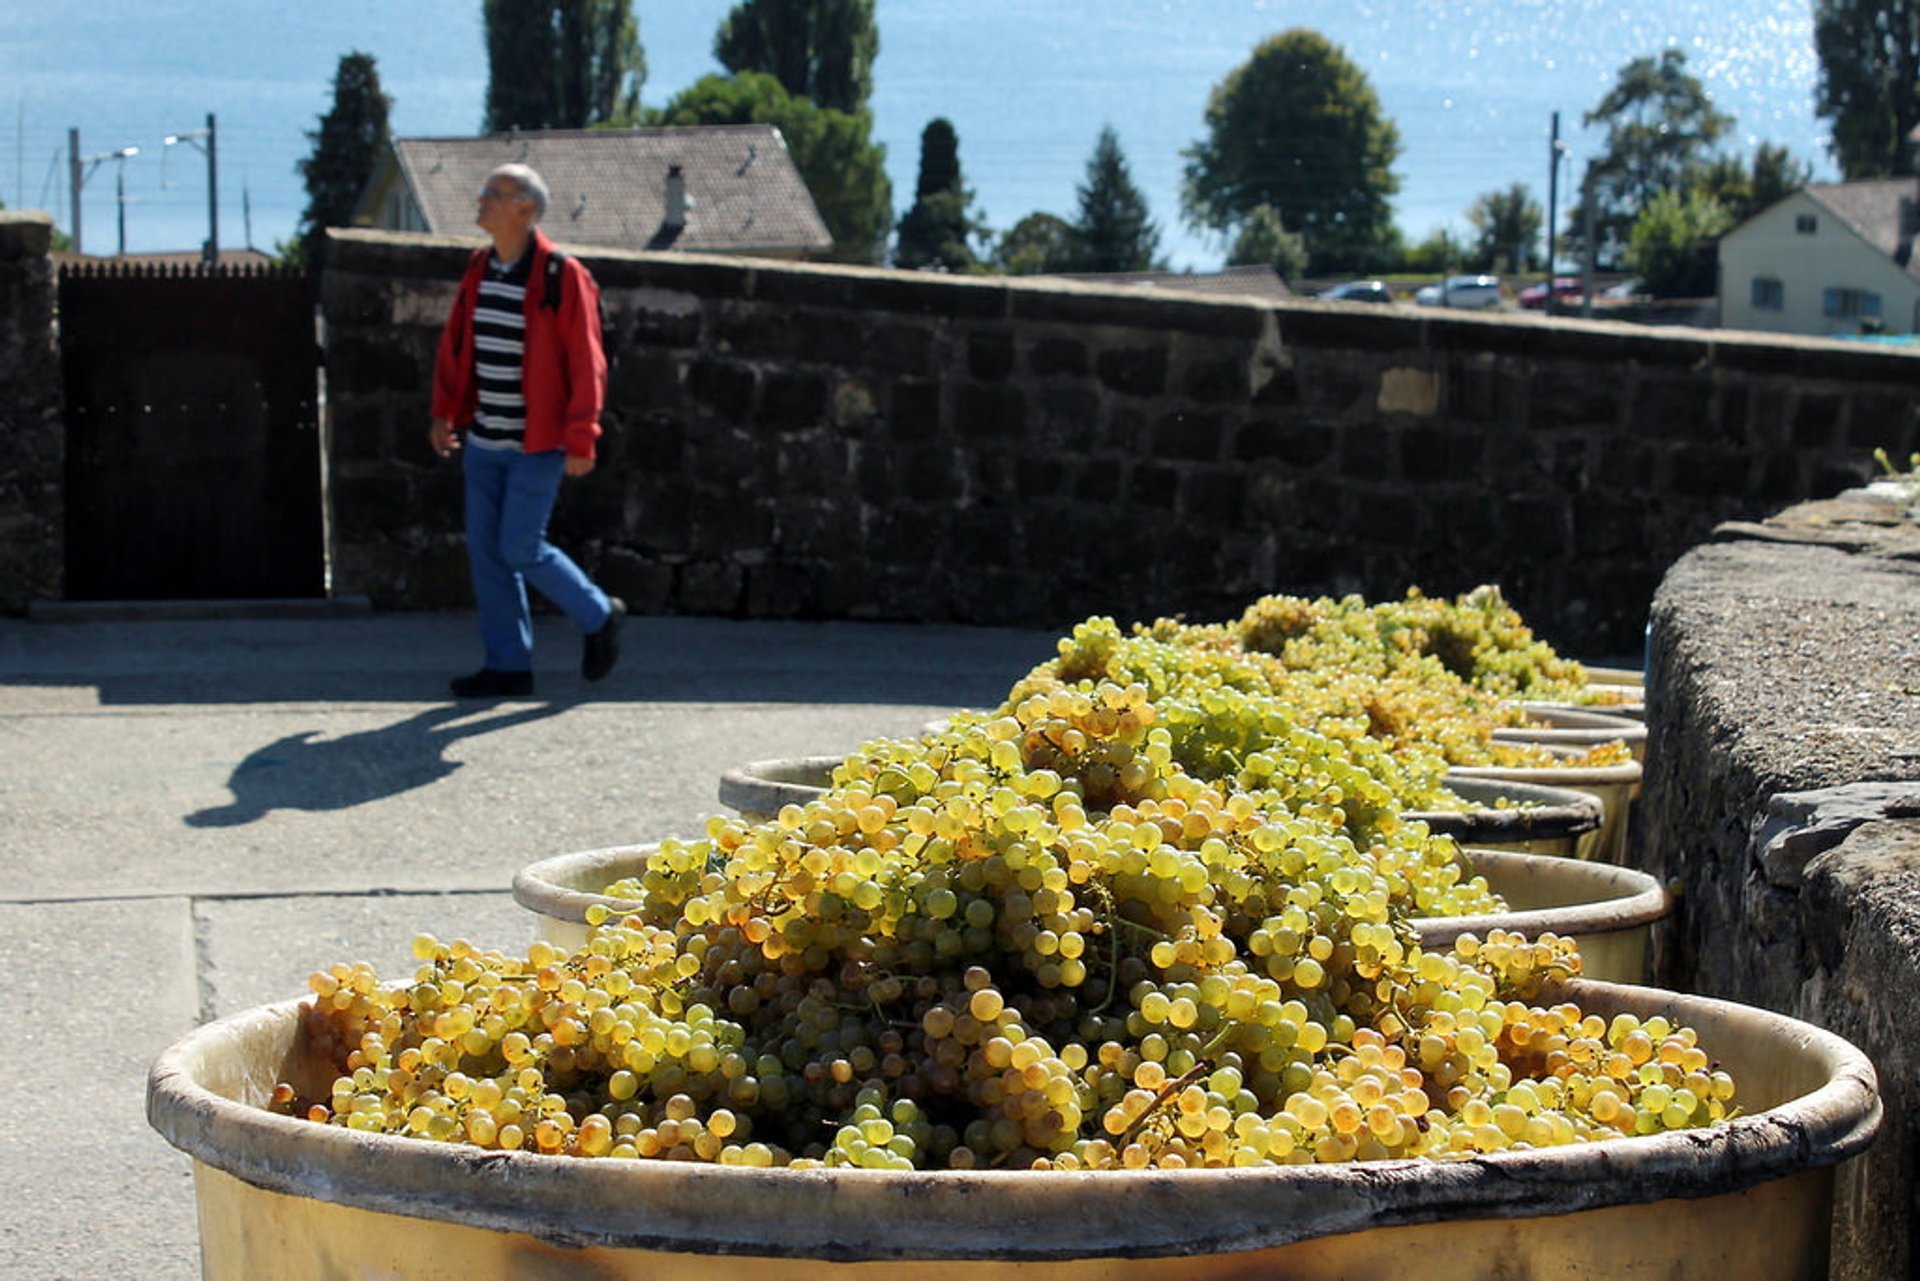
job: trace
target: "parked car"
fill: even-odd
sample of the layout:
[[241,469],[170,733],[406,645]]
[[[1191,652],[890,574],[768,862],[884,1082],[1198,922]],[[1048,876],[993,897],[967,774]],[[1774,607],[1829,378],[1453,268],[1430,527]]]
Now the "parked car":
[[1395,301],[1390,288],[1381,280],[1354,280],[1331,286],[1316,297],[1326,300],[1389,304]]
[[1503,298],[1500,279],[1491,275],[1462,275],[1449,277],[1440,283],[1423,287],[1415,292],[1415,301],[1421,304],[1454,308],[1475,309],[1493,308],[1501,304]]
[[[1552,282],[1552,297],[1559,302],[1578,302],[1583,297],[1583,282],[1577,277],[1557,277]],[[1543,281],[1521,290],[1517,296],[1518,306],[1528,309],[1544,309],[1548,295],[1548,283]]]

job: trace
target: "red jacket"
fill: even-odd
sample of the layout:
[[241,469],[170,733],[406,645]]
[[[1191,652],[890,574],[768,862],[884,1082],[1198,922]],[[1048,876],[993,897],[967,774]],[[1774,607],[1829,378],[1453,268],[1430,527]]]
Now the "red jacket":
[[[535,228],[531,247],[532,257],[523,307],[526,322],[523,382],[526,404],[525,451],[531,453],[561,449],[573,456],[594,458],[608,372],[599,329],[598,288],[587,268],[570,255],[564,259],[558,309],[542,306],[551,241]],[[472,258],[439,341],[435,365],[431,415],[463,428],[472,422],[478,402],[473,353],[473,323],[478,290],[491,250],[482,248]]]

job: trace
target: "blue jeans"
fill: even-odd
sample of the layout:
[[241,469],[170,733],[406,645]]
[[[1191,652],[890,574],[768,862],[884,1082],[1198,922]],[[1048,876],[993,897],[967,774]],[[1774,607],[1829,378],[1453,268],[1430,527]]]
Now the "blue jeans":
[[469,444],[463,451],[465,526],[470,570],[488,669],[506,672],[531,671],[532,624],[525,588],[530,583],[585,633],[596,632],[608,622],[612,609],[608,598],[569,557],[546,541],[546,528],[564,473],[564,453],[559,450],[530,454],[514,449],[484,449]]

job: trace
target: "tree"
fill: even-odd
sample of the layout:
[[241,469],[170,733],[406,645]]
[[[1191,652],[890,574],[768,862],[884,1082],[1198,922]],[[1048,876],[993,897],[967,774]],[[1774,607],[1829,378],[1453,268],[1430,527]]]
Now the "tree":
[[1846,181],[1911,174],[1917,172],[1909,135],[1920,121],[1920,0],[1816,0],[1814,7],[1814,43],[1821,69],[1815,92],[1815,113],[1832,124],[1831,150]]
[[866,108],[872,87],[872,65],[878,50],[878,34],[874,19],[874,0],[743,0],[732,8],[717,31],[713,56],[731,73],[762,72],[775,76],[791,95],[807,97],[824,108],[853,114]]
[[355,207],[389,141],[390,99],[381,89],[374,56],[355,51],[341,57],[333,80],[333,108],[320,118],[318,130],[305,133],[314,148],[310,156],[295,165],[305,182],[309,200],[292,244],[287,247],[286,259],[297,264],[316,265],[321,261],[325,228],[349,225]]
[[1205,115],[1207,135],[1184,151],[1183,209],[1190,224],[1224,233],[1240,225],[1262,203],[1273,207],[1288,226],[1303,236],[1315,270],[1365,267],[1384,259],[1394,243],[1390,198],[1399,188],[1391,169],[1401,150],[1398,135],[1364,74],[1340,50],[1315,32],[1297,29],[1270,38],[1213,90]]
[[1085,272],[1143,271],[1153,267],[1159,240],[1159,227],[1150,220],[1145,198],[1132,181],[1114,129],[1104,125],[1088,163],[1085,181],[1077,188],[1078,212],[1073,224],[1072,260],[1075,270]]
[[574,128],[634,122],[647,67],[631,0],[483,0],[483,18],[489,65],[484,130]]
[[772,75],[749,72],[733,76],[709,75],[692,84],[650,119],[660,125],[768,123],[779,128],[796,166],[836,243],[832,256],[839,261],[880,263],[892,227],[891,186],[884,169],[885,147],[871,141],[871,114],[865,110],[851,114],[819,107],[808,98],[791,95]]
[[1524,184],[1515,183],[1503,191],[1494,191],[1479,197],[1467,211],[1466,218],[1477,234],[1468,254],[1469,264],[1476,270],[1499,270],[1504,262],[1506,270],[1523,271],[1530,269],[1544,222],[1543,212]]
[[[1679,49],[1666,49],[1658,59],[1638,58],[1623,67],[1613,88],[1583,118],[1583,125],[1606,124],[1607,144],[1592,168],[1585,198],[1594,201],[1595,236],[1602,241],[1624,242],[1641,212],[1660,191],[1683,191],[1696,169],[1704,164],[1718,140],[1733,127],[1734,119],[1716,110],[1699,80],[1685,71],[1686,57]],[[1574,210],[1573,241],[1584,245],[1584,209]]]
[[1226,259],[1227,266],[1264,264],[1273,266],[1282,278],[1290,282],[1298,279],[1306,272],[1307,254],[1303,237],[1288,231],[1280,214],[1270,204],[1257,207],[1241,226]]
[[1795,160],[1787,148],[1764,143],[1757,147],[1750,167],[1739,155],[1719,155],[1695,174],[1689,189],[1711,197],[1725,208],[1733,225],[1737,225],[1804,187],[1811,181],[1812,167],[1810,163]]
[[899,222],[894,265],[911,269],[935,267],[958,274],[979,266],[968,242],[981,229],[969,211],[973,196],[965,187],[958,156],[958,138],[950,122],[936,117],[923,130],[915,202]]
[[1657,297],[1700,297],[1713,294],[1717,287],[1717,241],[1734,223],[1724,206],[1707,194],[1669,189],[1656,194],[1633,225],[1628,260],[1647,290]]
[[1073,248],[1073,229],[1069,223],[1055,215],[1036,211],[1024,217],[998,239],[990,258],[990,264],[994,270],[1011,275],[1028,275],[1071,271]]

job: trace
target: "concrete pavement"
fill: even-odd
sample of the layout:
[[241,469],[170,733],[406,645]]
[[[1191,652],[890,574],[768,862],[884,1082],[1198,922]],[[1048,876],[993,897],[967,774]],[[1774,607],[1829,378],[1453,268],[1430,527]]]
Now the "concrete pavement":
[[0,1086],[0,1278],[194,1278],[199,1267],[189,1162],[144,1123],[145,1069],[157,1053],[196,1023],[303,992],[307,973],[336,960],[369,959],[384,972],[406,972],[410,937],[422,930],[492,946],[523,946],[534,925],[507,890],[517,868],[553,853],[698,833],[723,770],[750,759],[848,750],[874,735],[907,734],[943,710],[997,701],[1016,677],[1052,653],[1055,634],[953,627],[632,618],[620,668],[595,687],[578,680],[578,638],[557,618],[538,621],[536,698],[458,705],[444,696],[446,678],[478,664],[473,617],[445,614],[293,619],[48,622],[0,620],[0,958],[12,993],[5,1005],[11,1060]]

